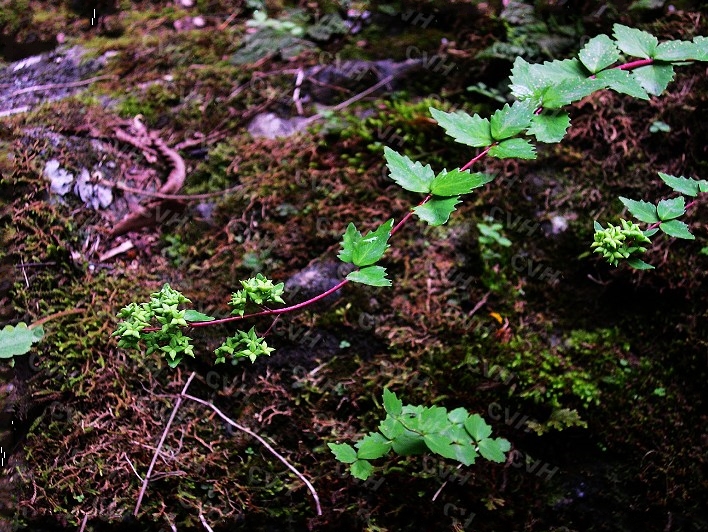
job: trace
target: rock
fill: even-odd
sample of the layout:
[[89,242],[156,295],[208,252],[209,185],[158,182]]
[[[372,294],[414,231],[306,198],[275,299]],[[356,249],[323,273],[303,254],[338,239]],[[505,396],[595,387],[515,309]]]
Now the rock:
[[309,122],[306,118],[300,117],[295,117],[288,119],[281,118],[274,113],[262,113],[255,116],[249,124],[247,130],[254,137],[260,137],[272,139],[290,136],[304,129]]
[[[298,303],[314,297],[332,288],[342,281],[347,274],[353,270],[353,266],[345,263],[329,260],[331,261],[319,262],[312,264],[294,275],[286,281],[284,297],[288,304]],[[323,299],[324,302],[328,304],[338,299],[342,293],[336,292]]]

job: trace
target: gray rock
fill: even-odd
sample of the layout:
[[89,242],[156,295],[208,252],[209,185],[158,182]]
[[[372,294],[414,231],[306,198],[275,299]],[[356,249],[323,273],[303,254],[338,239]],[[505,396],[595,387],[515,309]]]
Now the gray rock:
[[301,117],[295,117],[288,119],[281,118],[273,112],[257,114],[249,124],[247,130],[254,137],[260,137],[272,139],[290,136],[304,129],[308,123],[308,119]]

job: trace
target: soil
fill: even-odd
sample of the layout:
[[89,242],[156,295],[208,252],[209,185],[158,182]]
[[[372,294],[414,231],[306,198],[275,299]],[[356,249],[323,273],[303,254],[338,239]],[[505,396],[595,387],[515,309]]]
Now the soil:
[[[708,35],[707,9],[692,1],[654,9],[629,9],[630,2],[579,2],[572,11],[559,2],[536,2],[499,11],[501,2],[369,2],[370,16],[340,2],[264,3],[269,14],[316,30],[296,35],[281,22],[259,41],[252,18],[255,1],[123,2],[94,21],[79,4],[12,0],[0,20],[5,51],[13,45],[53,42],[57,48],[0,66],[0,326],[44,321],[45,338],[0,371],[0,530],[82,531],[261,530],[696,531],[708,529],[708,440],[707,217],[700,201],[685,217],[696,240],[657,238],[643,258],[657,269],[613,268],[590,252],[594,221],[614,222],[623,214],[619,196],[652,201],[671,196],[657,172],[708,179],[708,81],[704,64],[681,65],[664,95],[643,102],[605,90],[570,106],[572,123],[564,142],[539,146],[536,161],[484,159],[479,169],[496,174],[495,181],[465,197],[446,226],[410,223],[394,235],[384,260],[392,288],[349,283],[340,291],[291,315],[247,321],[277,350],[269,357],[215,365],[213,350],[237,330],[235,323],[189,330],[197,354],[171,369],[159,353],[119,348],[114,336],[121,307],[146,301],[166,283],[190,299],[192,308],[217,318],[229,316],[231,294],[258,272],[286,285],[285,302],[295,304],[335,286],[347,272],[336,258],[349,222],[366,232],[392,217],[398,221],[422,199],[389,180],[382,149],[387,145],[438,170],[462,165],[477,153],[451,141],[430,117],[429,107],[490,115],[505,97],[513,58],[520,53],[533,62],[572,56],[587,36],[610,32],[614,22],[645,29],[663,40]],[[326,443],[353,442],[379,427],[385,387],[410,404],[461,407],[482,415],[513,448],[504,464],[480,460],[469,468],[429,455],[377,459],[373,478],[359,482],[333,456]],[[417,68],[363,96],[361,85],[331,87],[306,72],[346,71],[342,65],[409,64]],[[183,400],[167,433],[167,422],[189,378],[188,394],[212,404],[232,421],[258,434],[306,478],[318,493],[321,515],[308,487],[258,440],[198,401]],[[288,136],[252,136],[247,126],[267,112],[289,125]],[[156,465],[137,513],[141,486],[163,434]]]

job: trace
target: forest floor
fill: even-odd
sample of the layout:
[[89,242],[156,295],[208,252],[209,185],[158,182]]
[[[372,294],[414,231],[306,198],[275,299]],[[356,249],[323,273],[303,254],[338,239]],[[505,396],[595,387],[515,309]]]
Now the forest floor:
[[[30,2],[33,40],[22,25],[16,42],[66,42],[40,63],[8,64],[0,73],[0,272],[0,324],[44,322],[45,338],[3,371],[0,445],[6,453],[0,484],[1,530],[355,530],[696,531],[708,529],[708,369],[707,214],[699,207],[687,213],[696,241],[657,239],[644,258],[657,268],[646,272],[611,267],[590,252],[594,220],[615,222],[622,209],[618,196],[654,201],[670,194],[656,172],[708,179],[708,79],[705,65],[680,66],[666,93],[645,102],[603,90],[571,106],[572,127],[561,144],[540,146],[536,161],[484,160],[480,168],[498,177],[467,197],[442,228],[410,223],[393,240],[384,260],[393,287],[347,286],[340,295],[275,323],[266,340],[277,350],[268,358],[215,365],[213,352],[234,327],[193,330],[197,356],[171,370],[159,354],[119,349],[113,337],[119,309],[132,302],[144,302],[166,283],[186,295],[198,311],[225,317],[231,293],[258,272],[299,291],[288,303],[337,283],[340,240],[350,221],[366,231],[391,218],[399,221],[420,199],[389,180],[382,151],[386,145],[438,169],[459,167],[475,154],[447,137],[431,118],[428,107],[489,115],[505,101],[513,58],[521,52],[531,62],[573,56],[587,36],[610,32],[615,21],[644,29],[663,40],[708,35],[707,13],[685,2],[673,11],[629,11],[626,1],[559,11],[524,8],[503,17],[467,2],[412,2],[382,6],[369,18],[333,9],[335,2],[310,2],[275,13],[259,39],[253,2],[144,2],[98,21],[79,18],[54,2]],[[507,463],[481,462],[465,469],[431,456],[387,457],[367,482],[354,480],[327,448],[329,442],[353,442],[379,425],[384,387],[395,391],[404,402],[478,411],[513,447]],[[133,515],[143,479],[177,399],[192,372],[189,391],[264,438],[310,481],[319,495],[321,516],[305,484],[257,441],[197,402],[183,401],[169,430],[137,517]],[[271,127],[299,131],[275,139],[255,134],[254,118]],[[329,78],[314,67],[352,64],[357,75]],[[390,82],[366,97],[360,93],[391,74]],[[271,321],[248,323],[265,333]]]

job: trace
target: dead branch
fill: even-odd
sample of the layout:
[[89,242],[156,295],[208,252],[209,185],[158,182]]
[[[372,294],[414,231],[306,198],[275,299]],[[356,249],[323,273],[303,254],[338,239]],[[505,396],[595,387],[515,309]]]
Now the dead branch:
[[257,440],[270,452],[298,477],[305,484],[312,495],[316,505],[317,515],[322,515],[321,507],[318,495],[313,485],[293,466],[264,439],[256,433],[245,427],[233,421],[215,406],[211,403],[194,396],[187,394],[183,391],[181,396],[194,401],[210,408],[221,418],[235,428],[249,435]]
[[177,412],[181,405],[186,392],[191,382],[196,375],[193,371],[186,382],[181,393],[176,402],[170,417],[160,439],[145,477],[140,490],[138,500],[134,511],[134,515],[137,516],[154,468],[163,445],[166,439]]

